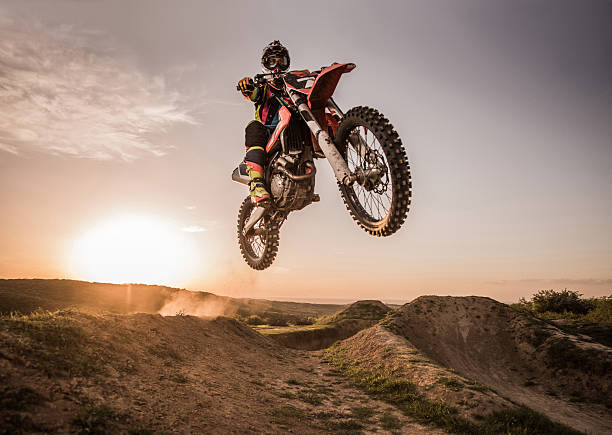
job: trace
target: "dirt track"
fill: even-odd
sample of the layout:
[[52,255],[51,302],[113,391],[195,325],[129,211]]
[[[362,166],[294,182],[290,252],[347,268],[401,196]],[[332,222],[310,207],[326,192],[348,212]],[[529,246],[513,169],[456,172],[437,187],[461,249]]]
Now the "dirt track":
[[[321,353],[290,350],[231,319],[221,318],[210,320],[188,316],[166,317],[145,314],[92,316],[72,313],[34,321],[3,323],[0,338],[0,381],[7,386],[3,391],[3,400],[27,387],[35,391],[34,399],[0,410],[0,419],[7,428],[23,428],[33,431],[73,432],[82,429],[112,431],[144,428],[165,433],[226,433],[269,432],[321,433],[346,430],[384,433],[399,427],[411,433],[440,433],[414,423],[392,406],[373,399],[351,385],[322,362]],[[48,344],[61,341],[64,336],[64,346],[60,349]]]
[[612,392],[612,349],[598,343],[587,341],[587,337],[569,335],[549,324],[518,312],[508,306],[488,298],[478,297],[451,297],[425,296],[401,307],[389,328],[405,338],[426,355],[444,367],[452,368],[467,378],[475,380],[492,388],[502,395],[518,403],[524,404],[574,428],[601,433],[612,433],[612,416],[610,412]]
[[[81,431],[101,433],[144,429],[164,433],[280,433],[378,432],[437,433],[441,431],[420,425],[390,404],[384,403],[358,389],[323,361],[323,351],[292,350],[232,319],[142,314],[92,315],[71,311],[2,318],[0,329],[0,433],[52,431],[62,433]],[[487,414],[525,404],[554,420],[593,434],[612,433],[612,419],[610,412],[612,349],[581,336],[569,335],[554,327],[487,298],[470,297],[460,298],[427,296],[406,304],[380,323],[340,342],[335,348],[362,369],[382,370],[408,380],[425,400],[444,402],[465,418],[477,423]]]

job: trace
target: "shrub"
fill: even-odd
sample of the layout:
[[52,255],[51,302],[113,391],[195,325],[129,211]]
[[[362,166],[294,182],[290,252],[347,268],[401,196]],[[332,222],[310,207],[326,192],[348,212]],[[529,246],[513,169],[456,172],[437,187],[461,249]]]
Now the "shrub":
[[250,325],[261,325],[265,323],[264,319],[257,315],[251,315],[246,318],[246,323]]
[[265,319],[265,323],[271,326],[288,326],[288,321],[286,318],[279,316],[270,316]]
[[310,325],[314,324],[316,319],[312,317],[296,317],[293,321],[292,323],[295,325]]
[[558,313],[564,313],[585,314],[589,311],[593,304],[590,300],[581,299],[582,294],[575,291],[565,289],[562,291],[555,291],[551,289],[549,290],[542,290],[532,296],[531,305],[532,310],[537,313],[551,312]]
[[589,322],[593,322],[597,323],[606,322],[612,323],[612,296],[611,296],[592,299],[592,309],[585,315],[583,320]]
[[531,299],[520,298],[519,303],[510,305],[515,309],[524,312],[532,314],[541,319],[550,320],[562,319],[572,321],[598,323],[612,323],[612,296],[584,299],[581,298],[582,294],[564,289],[563,291],[543,290],[533,295]]

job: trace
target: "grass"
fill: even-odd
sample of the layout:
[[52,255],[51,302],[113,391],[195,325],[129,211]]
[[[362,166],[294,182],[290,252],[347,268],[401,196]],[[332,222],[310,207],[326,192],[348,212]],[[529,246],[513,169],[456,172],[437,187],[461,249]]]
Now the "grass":
[[369,393],[396,406],[422,423],[432,424],[452,432],[470,432],[474,425],[464,418],[458,415],[457,409],[449,406],[442,402],[428,400],[418,393],[415,385],[407,380],[393,375],[382,370],[370,370],[362,368],[347,359],[345,354],[337,345],[333,345],[325,353],[327,361],[352,380],[360,387]]
[[299,392],[297,395],[298,398],[304,402],[312,405],[317,406],[321,405],[323,402],[323,398],[319,395],[313,392]]
[[447,388],[453,391],[460,391],[464,388],[464,384],[457,379],[452,377],[442,377],[437,381],[446,387]]
[[329,325],[313,324],[315,325],[303,325],[283,326],[261,325],[250,325],[253,329],[259,332],[264,335],[272,335],[292,332],[305,331],[317,330],[321,329],[325,329],[329,327]]
[[[76,312],[69,310],[63,310],[52,312],[39,310],[28,314],[12,313],[0,316],[0,330],[26,338],[28,340],[17,340],[8,345],[21,356],[27,357],[35,366],[41,368],[48,376],[89,376],[103,372],[103,361],[105,356],[99,346],[97,353],[91,351],[93,342],[76,322],[69,317]],[[80,316],[88,316],[81,313]]]
[[346,354],[336,343],[326,350],[325,357],[327,362],[353,381],[359,387],[378,398],[392,404],[421,423],[437,426],[448,432],[479,435],[501,433],[514,435],[535,433],[543,435],[554,435],[579,434],[581,433],[563,425],[553,422],[544,415],[525,407],[520,407],[508,409],[485,416],[481,422],[476,423],[458,414],[457,409],[441,401],[428,400],[419,393],[415,385],[407,380],[382,369],[366,369],[348,358]]

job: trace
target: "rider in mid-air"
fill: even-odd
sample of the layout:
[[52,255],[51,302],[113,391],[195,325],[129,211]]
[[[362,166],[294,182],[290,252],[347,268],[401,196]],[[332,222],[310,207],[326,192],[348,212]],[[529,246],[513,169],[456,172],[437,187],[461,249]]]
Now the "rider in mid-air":
[[[264,184],[264,171],[266,163],[266,153],[265,148],[271,131],[275,128],[279,121],[279,110],[281,106],[281,101],[277,94],[280,90],[272,82],[268,82],[263,85],[256,86],[250,77],[244,77],[238,84],[243,96],[255,104],[255,120],[249,122],[245,130],[245,143],[246,149],[245,162],[247,164],[250,181],[250,190],[251,200],[256,204],[270,199],[270,195]],[[278,73],[287,71],[290,64],[290,59],[288,51],[279,41],[275,40],[264,48],[261,60],[263,74]]]

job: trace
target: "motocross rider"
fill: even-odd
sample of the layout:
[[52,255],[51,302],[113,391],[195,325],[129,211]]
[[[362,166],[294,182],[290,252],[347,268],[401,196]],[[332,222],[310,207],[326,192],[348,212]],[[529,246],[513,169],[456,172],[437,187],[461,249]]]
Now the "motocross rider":
[[[266,162],[266,153],[265,148],[271,132],[279,122],[279,111],[281,107],[280,86],[276,87],[273,81],[257,86],[250,77],[245,77],[237,83],[244,98],[255,103],[255,119],[249,122],[245,130],[245,139],[246,153],[244,161],[247,165],[250,182],[250,192],[251,200],[255,203],[265,202],[271,198],[264,184],[264,173]],[[276,39],[264,48],[261,60],[263,74],[280,73],[288,70],[290,63],[289,51]]]

